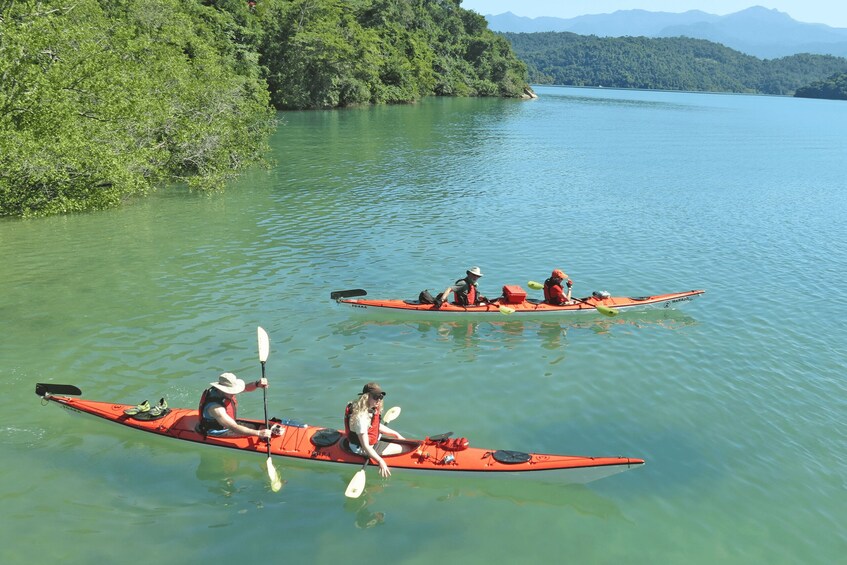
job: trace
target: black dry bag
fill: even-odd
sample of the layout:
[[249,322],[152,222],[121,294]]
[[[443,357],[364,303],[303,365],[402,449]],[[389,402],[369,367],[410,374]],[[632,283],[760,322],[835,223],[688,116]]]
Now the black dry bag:
[[427,289],[421,292],[418,299],[421,304],[435,304],[435,299]]

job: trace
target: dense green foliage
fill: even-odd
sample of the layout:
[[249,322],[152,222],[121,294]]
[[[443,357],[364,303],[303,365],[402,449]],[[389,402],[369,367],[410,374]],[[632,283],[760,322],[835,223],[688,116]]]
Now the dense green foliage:
[[486,19],[477,13],[461,9],[458,0],[291,0],[258,4],[265,34],[260,47],[262,64],[266,66],[274,104],[281,109],[334,107],[365,103],[392,103],[413,101],[427,95],[486,96],[520,96],[526,84],[526,66],[512,54],[508,41],[488,29]]
[[528,64],[531,83],[675,90],[774,94],[779,95],[792,94],[796,89],[834,73],[847,71],[847,59],[826,55],[801,54],[772,60],[762,60],[709,41],[682,37],[664,38],[624,37],[606,38],[579,35],[567,32],[509,33],[503,34],[511,43],[516,54]]
[[247,164],[260,161],[275,122],[274,106],[280,109],[324,108],[362,103],[409,102],[427,95],[520,96],[526,85],[526,68],[505,39],[489,30],[483,16],[460,8],[461,0],[101,0],[0,0],[0,215],[33,216],[111,207],[162,182],[183,182],[199,188],[215,187]]
[[840,100],[847,100],[847,73],[838,73],[831,76],[826,79],[798,89],[795,94],[796,97],[813,98]]
[[260,158],[275,117],[268,104],[268,92],[255,55],[236,40],[243,28],[232,14],[198,2],[171,0],[0,0],[0,215],[36,215],[106,208],[163,181],[184,181],[201,186],[215,186],[235,170]]

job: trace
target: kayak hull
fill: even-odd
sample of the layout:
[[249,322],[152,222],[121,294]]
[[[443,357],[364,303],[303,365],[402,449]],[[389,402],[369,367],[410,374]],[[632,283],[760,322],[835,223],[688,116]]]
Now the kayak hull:
[[[507,452],[471,447],[456,451],[449,449],[450,443],[426,438],[421,440],[394,440],[400,447],[402,453],[384,456],[393,472],[400,471],[456,477],[529,477],[564,483],[586,483],[644,465],[643,459],[620,457],[596,457],[531,453]],[[158,420],[139,420],[123,413],[130,405],[94,401],[44,393],[43,398],[72,412],[96,417],[103,420],[157,435],[200,444],[267,455],[267,444],[256,437],[221,437],[205,436],[197,431],[198,414],[196,409],[171,409]],[[310,463],[361,467],[365,458],[348,450],[342,431],[295,423],[283,423],[284,435],[271,438],[271,453],[276,456]],[[527,460],[520,462],[501,462],[495,455],[501,453],[518,454]],[[247,424],[263,425],[265,421],[251,420],[240,420]]]
[[464,307],[445,302],[437,311],[433,305],[407,300],[393,299],[342,298],[336,300],[337,304],[350,308],[356,313],[393,318],[400,317],[427,319],[449,319],[462,318],[489,319],[503,316],[500,306],[505,306],[515,311],[506,315],[522,319],[531,318],[567,317],[599,314],[597,306],[614,309],[620,312],[658,308],[672,308],[689,301],[704,293],[704,290],[690,290],[682,292],[636,297],[611,297],[603,299],[592,296],[585,298],[583,302],[575,302],[566,305],[558,306],[547,304],[540,300],[528,299],[518,303],[490,304]]

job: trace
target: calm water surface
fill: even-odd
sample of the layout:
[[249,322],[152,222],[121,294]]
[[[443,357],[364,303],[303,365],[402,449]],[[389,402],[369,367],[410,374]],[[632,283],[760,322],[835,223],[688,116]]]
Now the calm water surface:
[[[536,101],[430,99],[413,106],[286,114],[272,144],[277,167],[248,173],[222,194],[198,195],[170,189],[117,211],[44,220],[0,222],[0,380],[3,384],[0,563],[110,563],[139,558],[164,563],[214,561],[332,563],[373,561],[374,555],[400,563],[614,562],[645,563],[828,563],[841,561],[847,549],[847,382],[845,376],[847,245],[847,107],[841,102],[765,97],[555,88],[540,88]],[[251,380],[259,376],[254,328],[261,324],[271,335],[269,404],[272,414],[338,427],[344,405],[369,380],[378,380],[403,412],[395,427],[411,437],[453,431],[481,447],[643,458],[647,466],[582,487],[396,475],[384,481],[372,473],[363,499],[350,503],[342,495],[351,473],[333,468],[315,471],[279,460],[286,487],[276,495],[267,489],[262,458],[184,445],[40,406],[32,391],[37,381],[77,384],[89,398],[133,403],[166,397],[171,405],[194,406],[205,385],[226,369]],[[472,265],[482,266],[482,292],[495,296],[502,285],[542,279],[557,266],[572,276],[577,296],[599,289],[630,296],[702,288],[708,293],[678,309],[564,321],[388,322],[353,316],[327,300],[330,290],[364,287],[374,296],[415,297],[421,289],[440,290]],[[261,416],[261,394],[242,399],[242,414]]]

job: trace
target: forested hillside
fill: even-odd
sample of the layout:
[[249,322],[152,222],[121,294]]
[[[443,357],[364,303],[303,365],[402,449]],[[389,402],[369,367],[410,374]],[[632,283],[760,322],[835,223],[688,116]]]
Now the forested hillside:
[[567,32],[509,33],[503,34],[511,43],[516,54],[528,64],[530,83],[675,90],[775,94],[789,95],[802,86],[840,72],[847,72],[847,59],[833,56],[803,54],[771,60],[762,60],[709,41],[679,37],[669,38],[624,37],[606,38],[579,35]]
[[260,2],[255,8],[261,19],[264,35],[260,45],[261,61],[267,68],[273,103],[279,108],[318,108],[362,103],[409,102],[428,95],[469,96],[520,96],[527,82],[526,67],[513,53],[508,42],[488,29],[485,18],[474,12],[461,9],[459,0],[295,0],[288,1]]
[[796,97],[843,100],[847,100],[847,73],[841,73],[830,76],[826,79],[798,89],[795,94]]
[[107,208],[165,182],[183,182],[193,187],[214,188],[245,166],[261,160],[275,123],[274,107],[281,109],[326,108],[353,104],[410,102],[426,95],[489,96],[520,96],[526,84],[526,66],[514,56],[507,41],[489,30],[483,16],[461,9],[457,0],[0,0],[0,216],[32,216]]

